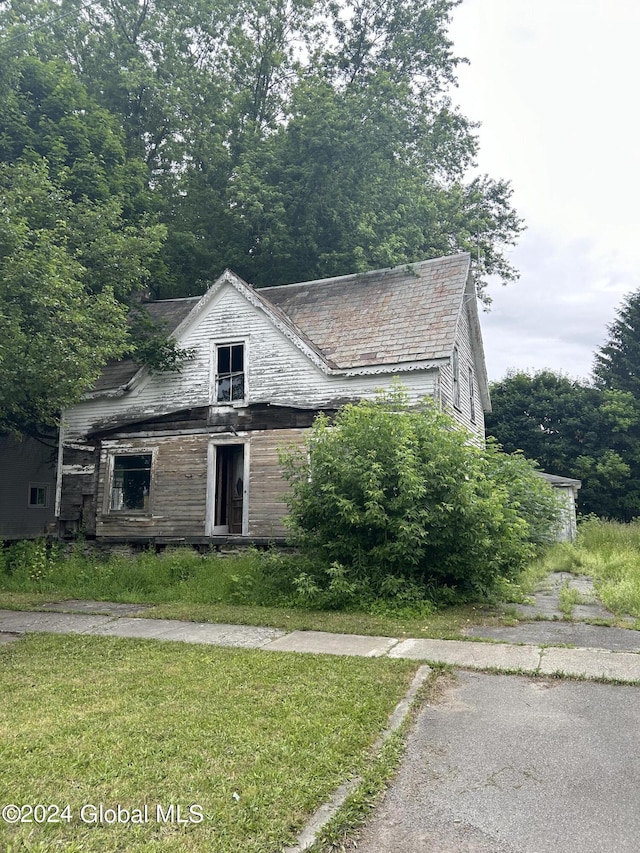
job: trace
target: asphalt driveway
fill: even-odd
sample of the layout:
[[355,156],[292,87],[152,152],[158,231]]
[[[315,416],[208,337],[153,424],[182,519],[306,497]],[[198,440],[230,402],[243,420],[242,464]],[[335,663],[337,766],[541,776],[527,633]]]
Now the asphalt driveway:
[[402,768],[353,850],[363,853],[571,853],[636,853],[640,845],[640,687],[596,683],[458,672],[443,690],[438,700],[424,707],[411,734]]

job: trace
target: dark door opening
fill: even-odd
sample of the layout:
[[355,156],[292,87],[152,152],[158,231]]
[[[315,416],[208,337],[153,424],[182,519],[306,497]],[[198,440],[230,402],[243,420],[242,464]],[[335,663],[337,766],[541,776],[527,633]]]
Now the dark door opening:
[[215,528],[226,528],[230,534],[242,534],[244,479],[244,447],[240,445],[218,445],[216,449]]

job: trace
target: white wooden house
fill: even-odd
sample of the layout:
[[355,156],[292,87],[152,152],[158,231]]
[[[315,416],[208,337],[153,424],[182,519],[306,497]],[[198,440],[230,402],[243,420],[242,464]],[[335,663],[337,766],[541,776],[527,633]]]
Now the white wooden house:
[[153,318],[162,320],[181,345],[194,353],[180,373],[155,375],[129,361],[108,365],[93,389],[80,404],[64,413],[59,449],[56,509],[62,534],[81,529],[104,540],[201,543],[222,541],[219,537],[274,539],[284,536],[282,495],[287,487],[278,467],[278,448],[302,440],[318,411],[334,412],[346,402],[369,397],[398,377],[407,387],[413,402],[430,395],[480,441],[484,439],[484,413],[490,405],[476,297],[468,253],[390,269],[256,290],[228,270],[201,297],[149,303],[146,307]]

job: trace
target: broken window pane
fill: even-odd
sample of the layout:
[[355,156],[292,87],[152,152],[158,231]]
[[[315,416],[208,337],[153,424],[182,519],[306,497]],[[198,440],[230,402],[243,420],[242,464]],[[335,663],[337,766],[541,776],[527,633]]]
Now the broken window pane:
[[222,403],[228,403],[243,400],[245,395],[244,360],[244,344],[239,344],[217,346],[217,384],[216,401]]
[[244,398],[244,378],[243,374],[232,376],[232,400],[240,400]]
[[111,510],[147,510],[149,506],[149,498],[151,478],[151,454],[117,456],[114,459],[114,465],[111,496]]
[[218,383],[218,402],[231,402],[231,380],[228,376],[224,378],[219,378]]

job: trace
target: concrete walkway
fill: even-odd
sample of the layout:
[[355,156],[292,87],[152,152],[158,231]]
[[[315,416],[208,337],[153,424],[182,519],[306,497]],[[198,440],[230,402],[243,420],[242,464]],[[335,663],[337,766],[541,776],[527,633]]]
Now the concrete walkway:
[[[556,613],[557,586],[550,594],[542,589],[535,604],[547,610],[524,615],[537,619],[510,628],[472,627],[482,639],[446,640],[362,636],[311,631],[286,632],[275,628],[148,619],[140,605],[85,601],[56,602],[37,612],[0,610],[0,646],[33,632],[139,638],[271,651],[395,658],[489,672],[460,672],[432,701],[424,703],[412,728],[399,774],[351,849],[371,853],[538,853],[543,849],[575,853],[626,853],[636,849],[640,822],[636,794],[640,780],[634,759],[640,747],[637,687],[616,686],[621,683],[640,685],[640,632],[558,620]],[[304,853],[359,780],[347,782],[312,816],[289,853]],[[395,711],[381,741],[403,720],[430,667],[421,665],[408,694]],[[555,680],[555,675],[613,681],[617,684],[594,684]],[[552,643],[575,643],[585,639],[591,647],[566,648]],[[518,673],[506,679],[493,673]]]
[[68,602],[56,606],[57,611],[64,606],[85,612],[22,611],[0,610],[0,643],[27,633],[39,632],[101,636],[111,636],[194,643],[270,651],[396,658],[432,663],[442,663],[465,669],[550,676],[558,675],[630,683],[640,682],[640,652],[597,647],[597,635],[593,636],[595,648],[552,647],[543,643],[487,642],[468,640],[405,639],[305,631],[286,632],[275,628],[151,619],[120,614],[131,612],[130,607],[102,602]]

